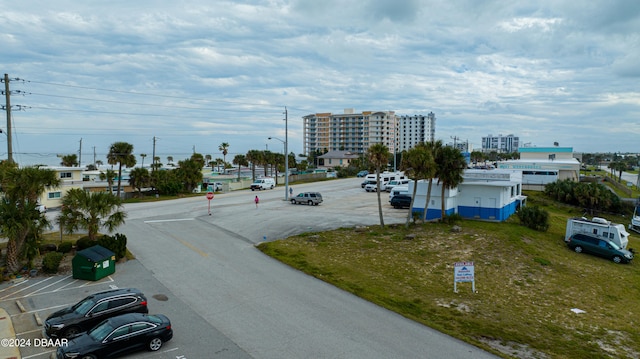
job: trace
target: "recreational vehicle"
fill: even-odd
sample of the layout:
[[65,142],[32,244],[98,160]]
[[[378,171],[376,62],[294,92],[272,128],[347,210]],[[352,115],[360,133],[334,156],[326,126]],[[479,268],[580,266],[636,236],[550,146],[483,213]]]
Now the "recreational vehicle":
[[624,225],[613,223],[603,218],[598,217],[594,217],[590,220],[584,217],[579,218],[571,218],[567,221],[565,237],[565,242],[568,242],[570,237],[574,234],[584,234],[599,238],[606,239],[613,242],[623,249],[627,249],[629,234],[625,229]]

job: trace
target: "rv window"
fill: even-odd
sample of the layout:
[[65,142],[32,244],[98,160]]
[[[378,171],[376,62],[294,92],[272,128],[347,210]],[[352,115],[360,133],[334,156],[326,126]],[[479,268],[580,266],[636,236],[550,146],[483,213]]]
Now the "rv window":
[[605,238],[608,237],[609,233],[607,232],[603,232],[602,234]]
[[597,234],[595,235],[599,234],[597,232],[597,228],[594,228],[593,230],[593,234]]
[[609,233],[609,238],[612,239],[614,238],[614,233]]

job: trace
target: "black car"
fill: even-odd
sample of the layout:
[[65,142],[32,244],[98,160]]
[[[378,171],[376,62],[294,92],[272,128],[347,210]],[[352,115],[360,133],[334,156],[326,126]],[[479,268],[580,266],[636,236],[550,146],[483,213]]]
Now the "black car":
[[143,293],[134,288],[103,291],[89,296],[72,306],[53,313],[45,320],[44,327],[44,334],[49,337],[54,338],[69,338],[86,331],[90,329],[107,318],[126,313],[148,313],[147,300]]
[[163,343],[168,341],[174,336],[170,320],[165,316],[160,314],[154,315],[135,313],[130,313],[109,318],[87,332],[73,338],[65,345],[60,346],[57,350],[57,359],[98,359],[119,357],[125,354],[146,349],[152,351],[157,351],[162,347]]
[[390,201],[391,205],[395,208],[409,208],[411,205],[412,196],[404,195],[398,194],[400,195],[394,195]]

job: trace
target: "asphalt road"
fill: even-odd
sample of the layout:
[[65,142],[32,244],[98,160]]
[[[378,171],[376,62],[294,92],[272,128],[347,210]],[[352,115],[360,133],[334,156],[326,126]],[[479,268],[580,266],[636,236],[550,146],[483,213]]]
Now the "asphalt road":
[[[129,248],[136,256],[141,266],[153,276],[178,303],[183,303],[225,338],[236,344],[239,350],[227,351],[221,346],[218,351],[210,351],[208,358],[300,358],[495,358],[490,354],[393,313],[291,268],[262,254],[253,245],[264,240],[274,240],[302,232],[317,231],[346,226],[379,224],[376,193],[366,193],[360,187],[361,179],[347,179],[294,186],[294,195],[302,191],[320,191],[325,201],[319,206],[293,205],[284,201],[284,188],[260,192],[240,191],[216,196],[211,202],[211,214],[204,194],[200,197],[152,203],[126,205],[127,223],[118,231],[127,235]],[[395,210],[388,205],[388,194],[383,193],[382,202],[385,208],[385,224],[405,222],[407,210]],[[261,198],[257,209],[253,201],[255,194]],[[196,335],[186,328],[180,335]]]

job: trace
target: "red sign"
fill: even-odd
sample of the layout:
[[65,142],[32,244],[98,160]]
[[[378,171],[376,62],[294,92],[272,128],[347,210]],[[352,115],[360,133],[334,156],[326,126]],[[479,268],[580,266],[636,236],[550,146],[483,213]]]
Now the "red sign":
[[208,200],[212,200],[214,197],[214,193],[212,192],[207,192],[206,197]]

